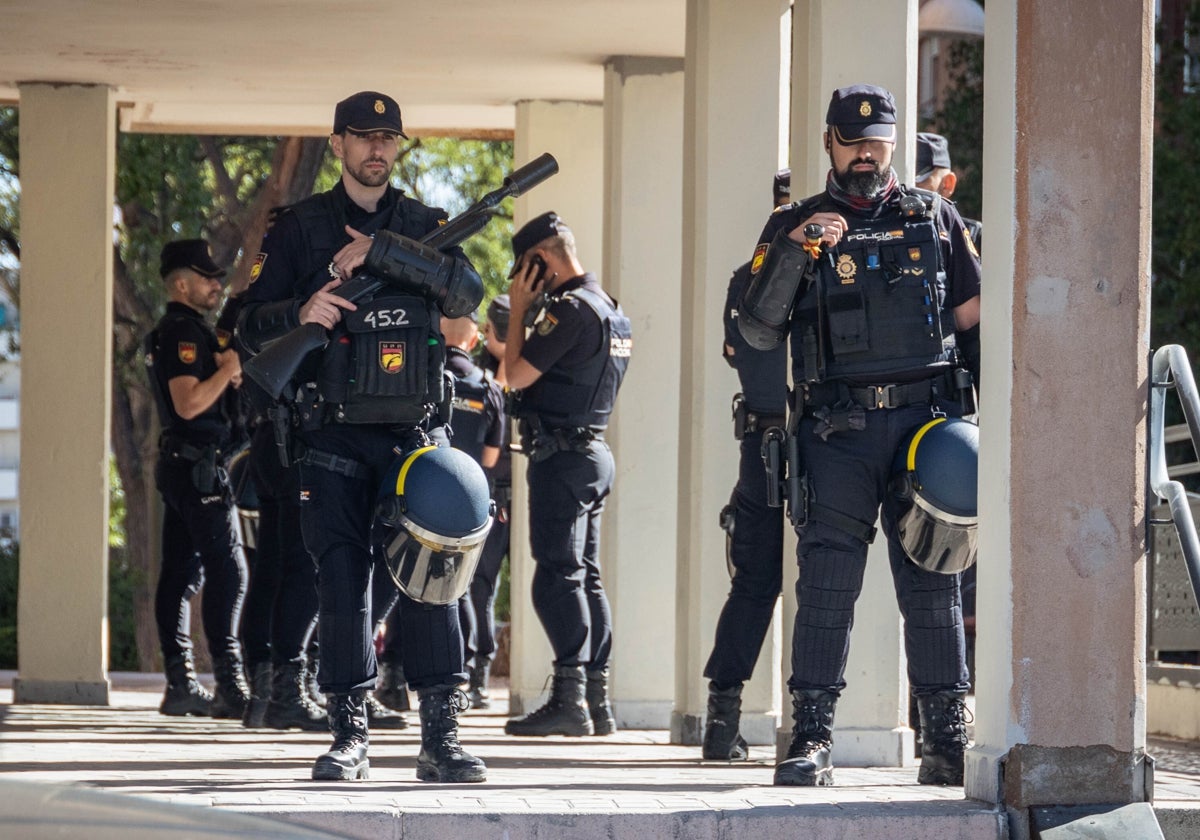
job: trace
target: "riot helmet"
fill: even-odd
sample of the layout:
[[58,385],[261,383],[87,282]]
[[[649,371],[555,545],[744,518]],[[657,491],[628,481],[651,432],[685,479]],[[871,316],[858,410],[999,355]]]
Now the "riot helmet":
[[898,450],[894,467],[893,488],[902,503],[897,523],[900,540],[908,557],[924,569],[945,574],[961,573],[975,562],[977,551],[978,426],[958,418],[937,417],[919,427],[907,437]]
[[246,549],[253,550],[257,548],[257,542],[259,526],[259,499],[251,468],[250,447],[245,445],[236,450],[229,458],[226,468],[238,516],[243,544]]
[[394,582],[407,596],[421,603],[444,605],[459,599],[468,589],[495,515],[484,470],[466,453],[449,447],[425,446],[397,457],[385,475],[379,496],[373,543],[378,547]]

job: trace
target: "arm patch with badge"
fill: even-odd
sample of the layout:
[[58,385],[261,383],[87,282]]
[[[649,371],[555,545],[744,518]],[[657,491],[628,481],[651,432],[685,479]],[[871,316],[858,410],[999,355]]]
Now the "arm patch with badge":
[[766,253],[769,247],[769,243],[761,243],[756,248],[753,255],[750,268],[752,275],[755,275],[760,271],[764,261]]

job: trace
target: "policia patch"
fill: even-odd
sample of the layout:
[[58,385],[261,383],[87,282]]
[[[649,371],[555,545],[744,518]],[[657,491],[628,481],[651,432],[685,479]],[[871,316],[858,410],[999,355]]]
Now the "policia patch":
[[761,270],[769,244],[763,243],[758,245],[753,254],[750,270],[752,275],[756,275]]
[[538,323],[536,330],[539,335],[545,336],[552,332],[558,324],[558,320],[550,314],[546,314],[544,318]]

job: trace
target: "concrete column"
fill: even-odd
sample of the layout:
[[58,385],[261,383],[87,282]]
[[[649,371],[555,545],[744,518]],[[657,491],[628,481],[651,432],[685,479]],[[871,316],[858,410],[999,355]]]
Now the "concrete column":
[[21,450],[26,454],[20,471],[21,563],[18,616],[20,670],[13,689],[15,702],[107,704],[109,696],[107,602],[108,461],[111,385],[113,204],[116,128],[115,100],[110,88],[72,85],[22,84],[20,112],[22,259],[22,347]]
[[[585,269],[600,274],[602,263],[604,235],[603,108],[599,103],[530,101],[518,103],[514,141],[514,164],[520,166],[544,152],[554,154],[561,171],[514,202],[514,223],[517,228],[536,215],[553,210],[563,218],[575,234],[579,257]],[[553,652],[529,598],[533,567],[529,546],[526,458],[516,455],[513,464],[513,511],[510,559],[511,581],[511,666],[510,713],[519,715],[539,706],[544,684],[552,671]]]
[[[796,200],[823,190],[830,161],[822,143],[826,111],[833,89],[859,83],[882,85],[895,95],[899,136],[893,164],[901,181],[908,182],[914,164],[917,105],[917,0],[886,4],[865,0],[798,0],[793,11],[792,118],[792,195]],[[857,602],[846,672],[847,687],[839,702],[836,717],[834,760],[841,766],[903,766],[913,763],[913,732],[907,725],[908,689],[902,625],[889,566],[886,541],[881,534],[869,550],[863,590]],[[890,33],[887,49],[862,51],[853,62],[844,61],[845,40],[854,36],[847,21],[870,20],[872,30]],[[777,741],[782,754],[790,740],[791,721],[785,717]],[[784,602],[790,618],[796,613],[794,588]],[[785,709],[790,701],[784,685]],[[785,676],[791,669],[785,659]]]
[[[708,684],[701,674],[712,648],[717,618],[730,588],[723,539],[717,520],[735,482],[738,450],[731,429],[729,400],[738,387],[737,378],[721,357],[723,334],[722,313],[732,270],[749,259],[767,217],[767,190],[783,156],[783,59],[786,43],[780,31],[789,4],[781,0],[689,0],[687,11],[684,124],[682,349],[675,669],[675,706],[671,723],[672,743],[699,743],[702,736]],[[750,743],[772,744],[778,720],[778,632],[769,634],[751,682],[744,688],[741,731]]]
[[617,57],[606,64],[604,122],[605,222],[603,282],[633,322],[634,352],[607,435],[617,464],[617,479],[603,518],[602,557],[614,619],[612,695],[619,727],[667,729],[674,700],[674,677],[662,664],[672,660],[675,644],[674,624],[678,449],[668,445],[679,399],[679,338],[676,302],[681,296],[681,220],[684,69],[681,59]]
[[1007,805],[1018,829],[1028,808],[1039,805],[1142,802],[1150,796],[1145,757],[1145,459],[1145,428],[1148,334],[1152,102],[1153,4],[1148,0],[1005,0],[987,5],[984,213],[992,246],[984,263],[981,446],[980,548],[978,609],[976,745],[967,755],[966,796]]

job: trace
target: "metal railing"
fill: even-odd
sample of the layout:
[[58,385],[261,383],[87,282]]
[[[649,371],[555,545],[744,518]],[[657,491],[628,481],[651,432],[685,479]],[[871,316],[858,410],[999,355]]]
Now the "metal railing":
[[[1179,539],[1192,587],[1193,598],[1200,601],[1200,544],[1186,491],[1181,483],[1173,478],[1167,466],[1165,447],[1169,441],[1165,431],[1166,392],[1174,388],[1179,398],[1186,422],[1185,432],[1174,439],[1178,441],[1185,440],[1189,435],[1194,449],[1200,437],[1200,399],[1185,349],[1179,345],[1165,345],[1156,351],[1152,360],[1148,439],[1150,454],[1150,487],[1157,497],[1167,502]],[[1188,472],[1199,472],[1199,467]]]

